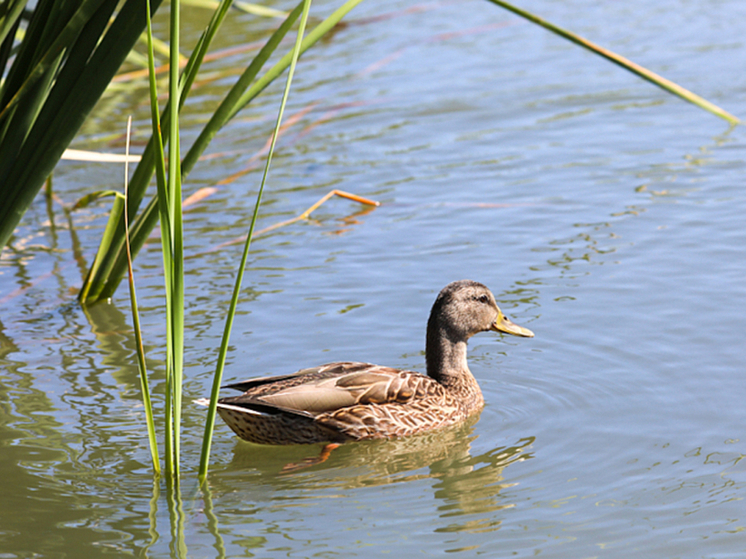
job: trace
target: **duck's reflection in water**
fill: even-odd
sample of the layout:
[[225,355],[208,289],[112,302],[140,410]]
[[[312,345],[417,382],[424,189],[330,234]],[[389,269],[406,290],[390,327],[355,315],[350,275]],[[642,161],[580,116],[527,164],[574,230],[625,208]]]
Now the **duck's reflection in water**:
[[[476,455],[472,455],[472,445],[477,437],[474,432],[477,415],[467,423],[456,427],[415,436],[396,439],[347,443],[334,450],[327,461],[296,472],[282,473],[287,463],[297,463],[319,452],[323,445],[276,447],[237,442],[232,462],[211,478],[216,491],[245,492],[244,497],[255,503],[282,500],[302,500],[324,497],[343,497],[353,490],[431,480],[432,495],[441,502],[436,506],[437,516],[448,521],[439,525],[435,531],[488,531],[497,529],[501,521],[491,512],[515,506],[500,495],[501,490],[516,485],[504,479],[503,471],[506,466],[533,457],[529,450],[535,437],[527,437]],[[466,517],[460,523],[458,517]]]

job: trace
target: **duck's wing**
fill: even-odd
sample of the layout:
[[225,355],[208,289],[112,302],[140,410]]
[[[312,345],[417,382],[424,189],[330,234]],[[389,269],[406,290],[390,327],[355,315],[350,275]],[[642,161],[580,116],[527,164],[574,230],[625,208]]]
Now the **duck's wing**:
[[335,362],[315,367],[303,369],[291,374],[259,377],[220,386],[224,388],[237,390],[241,392],[246,392],[261,386],[291,386],[337,376],[362,370],[376,366],[368,363],[346,362]]
[[285,411],[293,411],[315,416],[358,405],[377,405],[396,402],[405,403],[416,397],[428,394],[440,387],[433,379],[412,371],[406,371],[365,363],[346,363],[329,364],[280,377],[266,377],[234,384],[229,387],[246,390],[243,395],[232,398],[225,398],[220,402],[251,408],[267,413],[269,408]]

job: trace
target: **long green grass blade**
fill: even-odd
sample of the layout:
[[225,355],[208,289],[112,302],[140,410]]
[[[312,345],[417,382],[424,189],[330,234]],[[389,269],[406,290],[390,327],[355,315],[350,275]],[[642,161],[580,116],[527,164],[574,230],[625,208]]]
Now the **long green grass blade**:
[[[133,270],[129,242],[129,226],[127,216],[127,202],[129,169],[128,160],[125,160],[125,175],[124,180],[125,188],[123,213],[125,226],[125,236],[128,255],[128,274],[130,293],[130,299],[136,343],[141,390],[145,410],[150,452],[154,470],[156,474],[160,474],[160,466],[152,404],[150,394],[142,335],[140,324]],[[125,152],[129,155],[131,129],[131,117],[128,117]]]
[[738,118],[721,108],[696,94],[661,76],[625,58],[586,39],[557,26],[530,13],[501,0],[487,0],[522,17],[606,59],[650,82],[664,90],[681,98],[733,124],[741,123]]
[[251,243],[264,189],[281,124],[297,61],[300,55],[303,38],[310,8],[311,0],[304,0],[301,18],[294,48],[291,54],[290,67],[264,170],[254,209],[250,226],[237,275],[220,349],[217,367],[215,372],[203,439],[202,450],[200,460],[199,475],[200,483],[204,482],[208,472],[212,437],[216,417],[217,405],[229,340]]
[[166,390],[164,407],[165,425],[164,443],[165,451],[166,472],[170,475],[174,475],[174,443],[173,420],[173,371],[171,307],[172,302],[170,289],[173,274],[171,250],[172,246],[171,235],[172,231],[169,208],[170,198],[168,190],[166,171],[164,163],[164,149],[157,95],[154,52],[152,38],[152,24],[149,6],[147,12],[146,30],[148,41],[149,88],[151,108],[151,118],[153,134],[152,138],[155,154],[156,179],[160,202],[158,207],[161,223],[161,235],[164,277],[166,289],[167,343],[166,378]]
[[180,433],[183,369],[184,294],[183,287],[183,245],[181,179],[181,165],[179,131],[180,87],[179,81],[180,41],[180,0],[171,0],[170,11],[170,27],[169,116],[168,171],[168,208],[171,231],[170,264],[172,268],[171,283],[166,285],[167,300],[171,298],[167,318],[171,324],[169,340],[172,376],[173,420],[173,477],[178,480],[180,468]]
[[159,194],[159,213],[161,217],[161,234],[166,295],[167,345],[166,402],[166,470],[174,479],[178,479],[180,467],[180,434],[183,355],[183,250],[181,204],[181,184],[178,117],[180,107],[179,60],[179,19],[180,9],[178,0],[172,0],[170,24],[170,60],[168,144],[168,176],[163,168],[163,144],[157,99],[151,22],[149,18],[147,25],[151,104],[151,112],[156,150],[157,179]]

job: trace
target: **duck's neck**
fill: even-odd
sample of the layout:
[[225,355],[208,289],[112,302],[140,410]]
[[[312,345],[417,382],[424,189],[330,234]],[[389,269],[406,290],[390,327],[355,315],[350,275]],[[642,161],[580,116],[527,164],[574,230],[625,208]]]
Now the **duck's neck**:
[[471,406],[480,406],[483,401],[481,391],[476,380],[468,368],[467,359],[467,342],[463,340],[455,341],[449,339],[447,332],[435,325],[431,324],[428,329],[426,344],[426,363],[428,376],[436,380],[449,390],[459,393],[459,399]]

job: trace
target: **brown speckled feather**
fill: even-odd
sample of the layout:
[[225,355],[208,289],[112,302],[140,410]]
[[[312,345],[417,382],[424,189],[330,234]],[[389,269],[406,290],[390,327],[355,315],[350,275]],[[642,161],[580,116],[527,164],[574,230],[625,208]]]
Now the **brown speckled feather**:
[[[221,416],[242,438],[256,442],[275,444],[369,439],[408,435],[416,432],[438,428],[462,420],[481,407],[481,398],[474,410],[467,409],[469,402],[456,399],[439,383],[431,378],[418,373],[364,363],[339,362],[303,370],[292,375],[255,379],[234,385],[246,391],[239,396],[220,399],[218,409]],[[273,424],[272,430],[263,430],[259,434],[238,425],[247,420],[248,416],[254,416],[253,424],[264,422]],[[304,425],[303,434],[297,432],[300,425]],[[270,435],[274,430],[276,437]]]

